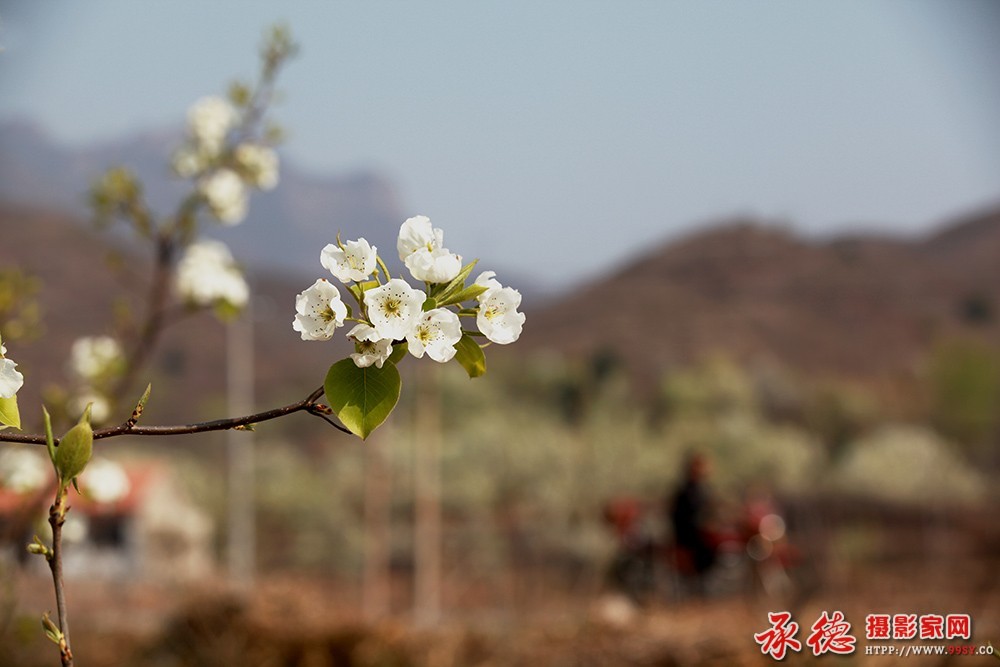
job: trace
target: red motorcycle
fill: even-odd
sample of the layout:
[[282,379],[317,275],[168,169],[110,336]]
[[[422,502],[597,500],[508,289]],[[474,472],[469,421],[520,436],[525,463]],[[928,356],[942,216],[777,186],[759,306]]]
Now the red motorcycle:
[[616,588],[638,603],[643,604],[658,599],[677,600],[693,596],[715,597],[724,595],[759,592],[770,597],[783,596],[794,589],[790,572],[800,561],[799,551],[788,540],[785,518],[770,504],[748,502],[742,512],[742,518],[731,526],[722,526],[706,532],[705,539],[714,551],[714,562],[707,571],[699,572],[692,552],[659,535],[656,529],[665,523],[658,515],[658,505],[630,497],[619,497],[605,504],[604,518],[616,537],[618,548],[608,570],[608,581]]

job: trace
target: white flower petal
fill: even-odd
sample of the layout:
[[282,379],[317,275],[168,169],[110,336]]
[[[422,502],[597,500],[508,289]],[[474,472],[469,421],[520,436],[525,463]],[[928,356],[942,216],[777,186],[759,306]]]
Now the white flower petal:
[[16,368],[17,364],[13,361],[9,359],[0,359],[0,398],[12,398],[23,385],[23,376]]
[[491,271],[484,271],[475,279],[474,284],[490,288],[495,288],[499,289],[503,287],[495,278],[497,272]]
[[458,275],[462,267],[462,258],[444,248],[436,248],[432,250],[421,248],[406,257],[405,264],[415,279],[425,282],[436,283],[445,283],[450,281]]

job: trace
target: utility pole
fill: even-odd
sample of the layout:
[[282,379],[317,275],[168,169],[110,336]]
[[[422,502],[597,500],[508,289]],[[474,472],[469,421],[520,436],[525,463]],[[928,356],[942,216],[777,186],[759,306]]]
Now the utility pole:
[[441,613],[441,585],[442,581],[440,480],[441,448],[441,400],[438,368],[433,365],[422,369],[417,390],[417,407],[414,419],[416,437],[414,458],[415,528],[414,532],[415,546],[414,618],[417,624],[425,626],[435,625],[439,620]]
[[393,437],[392,426],[385,422],[364,447],[365,465],[364,508],[365,530],[363,588],[363,614],[369,621],[384,618],[391,610],[390,548],[391,530],[391,466],[388,458]]
[[[256,533],[255,508],[255,434],[251,431],[226,430],[228,467],[228,532],[227,557],[230,580],[244,590],[253,584],[255,565]],[[252,414],[254,404],[254,370],[253,313],[249,302],[241,317],[226,324],[227,352],[227,401],[228,413],[234,415]]]

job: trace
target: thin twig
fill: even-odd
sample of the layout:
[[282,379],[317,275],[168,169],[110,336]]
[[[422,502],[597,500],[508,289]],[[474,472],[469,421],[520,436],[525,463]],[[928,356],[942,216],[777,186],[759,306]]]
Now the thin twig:
[[62,569],[62,540],[61,536],[66,510],[65,503],[66,497],[65,488],[59,487],[54,504],[50,507],[49,520],[52,531],[52,547],[48,560],[54,583],[59,629],[62,635],[59,645],[62,667],[71,667],[74,663],[71,646]]
[[[94,430],[94,440],[122,436],[164,436],[190,434],[232,429],[275,419],[298,412],[306,412],[322,418],[339,430],[345,433],[351,433],[347,428],[330,420],[325,417],[326,406],[316,402],[324,391],[322,386],[301,401],[266,411],[244,416],[183,425],[146,426],[130,425],[128,421],[116,426]],[[29,444],[46,444],[45,435],[12,433],[3,430],[0,434],[0,442],[13,442]]]

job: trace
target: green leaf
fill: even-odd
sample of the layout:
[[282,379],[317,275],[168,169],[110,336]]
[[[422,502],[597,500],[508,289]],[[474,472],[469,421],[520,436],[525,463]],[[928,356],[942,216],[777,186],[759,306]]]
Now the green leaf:
[[348,358],[331,365],[323,385],[329,406],[344,425],[353,433],[365,440],[388,416],[399,399],[401,384],[399,373],[394,364],[384,364],[381,369],[374,366],[363,368],[358,368],[352,359]]
[[46,408],[43,405],[43,416],[46,438],[46,443],[48,452],[53,465],[55,465],[56,453],[51,423],[51,418]]
[[485,355],[482,349],[469,334],[464,334],[456,345],[456,353],[455,358],[463,367],[471,378],[479,377],[485,374],[486,370],[486,366]]
[[466,278],[469,276],[472,270],[478,262],[478,258],[471,262],[462,268],[455,278],[446,285],[444,289],[440,291],[437,295],[439,301],[443,301],[464,287]]
[[408,351],[408,342],[404,341],[401,343],[393,345],[393,348],[387,362],[396,365],[401,361]]
[[427,297],[424,302],[422,306],[422,311],[426,312],[438,307],[438,305],[435,299],[431,297]]
[[0,431],[7,427],[12,427],[20,429],[21,425],[16,395],[9,398],[0,398]]
[[459,291],[450,296],[443,298],[438,304],[438,306],[444,306],[456,304],[471,300],[477,297],[486,291],[489,287],[474,284]]

